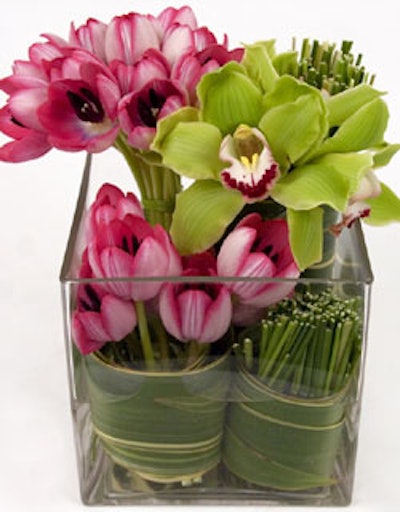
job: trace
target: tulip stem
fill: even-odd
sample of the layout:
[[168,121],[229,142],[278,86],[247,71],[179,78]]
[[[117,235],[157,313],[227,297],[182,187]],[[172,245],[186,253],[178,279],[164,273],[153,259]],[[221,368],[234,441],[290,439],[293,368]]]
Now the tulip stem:
[[143,352],[144,360],[147,370],[155,370],[155,358],[150,335],[147,319],[145,307],[144,303],[140,301],[136,301],[136,310],[141,344]]

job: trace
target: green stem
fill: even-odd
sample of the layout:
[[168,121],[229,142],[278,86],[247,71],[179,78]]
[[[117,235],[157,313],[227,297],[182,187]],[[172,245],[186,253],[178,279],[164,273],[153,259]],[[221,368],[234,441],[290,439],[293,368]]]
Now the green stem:
[[154,317],[154,326],[157,337],[158,344],[160,352],[161,365],[163,369],[170,369],[170,358],[168,338],[167,334],[163,325],[159,317]]
[[128,144],[124,136],[120,135],[115,142],[115,146],[123,155],[131,170],[139,188],[146,218],[152,225],[159,224],[168,230],[172,220],[172,215],[174,208],[176,195],[181,190],[180,177],[170,169],[164,166],[157,158],[157,154],[149,152],[146,156]]
[[136,307],[136,311],[138,320],[138,324],[140,336],[140,340],[143,352],[145,365],[147,369],[151,371],[156,369],[155,358],[150,336],[144,302],[138,301],[135,303]]

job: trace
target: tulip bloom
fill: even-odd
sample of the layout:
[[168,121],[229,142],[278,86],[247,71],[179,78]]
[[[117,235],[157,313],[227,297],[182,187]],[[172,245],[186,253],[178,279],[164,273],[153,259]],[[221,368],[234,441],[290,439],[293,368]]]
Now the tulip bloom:
[[[158,293],[162,285],[162,278],[179,274],[181,269],[180,259],[167,234],[161,226],[152,227],[142,218],[128,214],[122,220],[115,218],[104,226],[88,244],[88,258],[95,277],[109,280],[106,284],[110,292],[126,300],[144,301],[154,298]],[[160,278],[160,280],[136,282],[130,278]]]
[[[227,331],[230,325],[232,317],[232,306],[230,293],[223,284],[216,282],[200,281],[198,279],[191,282],[166,283],[160,294],[159,309],[161,318],[167,331],[177,339],[183,342],[195,341],[199,343],[212,343],[221,338]],[[200,262],[197,268],[187,268],[182,275],[186,278],[202,275],[209,276],[216,276],[215,271],[209,267],[209,254],[205,263]],[[196,264],[194,259],[192,264]]]
[[92,18],[89,18],[87,23],[81,26],[76,29],[73,23],[71,23],[70,30],[69,41],[71,45],[83,48],[98,57],[104,62],[106,62],[105,41],[107,26],[105,23]]
[[125,195],[118,187],[110,184],[104,184],[97,193],[96,198],[89,210],[86,220],[86,236],[89,241],[92,240],[101,229],[115,219],[123,220],[126,215],[132,215],[140,217],[144,219],[144,213],[140,202],[134,194],[130,192]]
[[139,91],[131,94],[124,97],[119,106],[119,118],[121,127],[128,136],[128,142],[133,146],[140,149],[149,149],[150,145],[153,140],[156,133],[156,128],[158,120],[172,113],[187,104],[187,99],[183,90],[181,90],[177,84],[169,80],[153,80]]
[[[137,323],[136,312],[132,302],[125,301],[118,297],[107,292],[102,285],[87,283],[79,286],[77,300],[77,307],[72,316],[72,335],[74,341],[81,353],[85,355],[98,350],[107,342],[116,342],[121,340],[127,336],[135,327]],[[81,277],[91,277],[92,274],[87,259],[87,252],[85,251],[82,261]]]
[[[239,224],[225,239],[217,257],[217,263],[218,275],[225,277],[237,277],[239,280],[227,285],[241,303],[258,307],[267,307],[285,298],[294,288],[295,284],[294,279],[299,278],[299,270],[294,260],[289,244],[287,222],[282,219],[267,220],[263,221],[259,214],[250,214],[242,220]],[[275,282],[271,282],[270,279],[279,279]],[[254,281],[245,280],[254,277]]]

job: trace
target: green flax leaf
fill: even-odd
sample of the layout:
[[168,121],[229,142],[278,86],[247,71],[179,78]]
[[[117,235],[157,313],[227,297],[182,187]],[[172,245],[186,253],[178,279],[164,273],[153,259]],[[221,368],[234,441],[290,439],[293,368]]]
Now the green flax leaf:
[[244,206],[242,195],[236,191],[225,189],[220,182],[209,180],[194,182],[189,188],[178,194],[170,232],[174,243],[180,253],[186,255],[202,252],[208,249],[220,239],[227,227],[234,219]]
[[289,228],[289,235],[292,252],[297,264],[301,270],[303,270],[318,262],[322,259],[323,239],[323,209],[318,207],[311,210],[305,211],[298,211],[287,209],[287,217]]
[[201,112],[203,121],[216,125],[224,135],[234,132],[237,127],[241,124],[246,124],[250,126],[257,126],[259,120],[262,114],[262,94],[260,90],[254,83],[245,73],[245,68],[235,62],[231,62],[214,72],[208,73],[202,79],[198,87],[198,94],[201,105]]
[[371,206],[371,211],[370,216],[364,219],[367,224],[378,226],[388,224],[392,222],[400,222],[400,200],[396,195],[389,187],[382,183],[381,182],[382,192],[378,197],[365,201]]

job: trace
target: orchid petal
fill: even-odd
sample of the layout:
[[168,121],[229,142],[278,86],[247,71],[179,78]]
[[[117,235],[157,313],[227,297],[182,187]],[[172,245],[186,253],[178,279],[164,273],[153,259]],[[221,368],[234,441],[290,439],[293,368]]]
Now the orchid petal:
[[172,239],[178,251],[183,255],[204,252],[220,239],[228,226],[244,206],[243,198],[239,192],[225,189],[219,182],[208,180],[202,180],[194,183],[187,189],[177,195],[175,210],[170,231]]
[[251,79],[246,75],[243,66],[235,62],[230,62],[223,67],[211,73],[204,75],[198,86],[198,94],[200,102],[202,106],[202,119],[205,121],[215,125],[220,129],[223,135],[232,134],[240,124],[246,124],[250,126],[257,126],[262,112],[262,94]]
[[370,199],[366,199],[366,202],[371,209],[369,217],[363,220],[368,224],[378,226],[388,224],[392,222],[400,222],[400,200],[389,187],[382,183],[381,184],[381,194],[377,197]]
[[242,63],[245,67],[250,77],[258,83],[264,92],[270,92],[273,88],[279,76],[274,67],[267,48],[269,44],[267,41],[266,43],[258,43],[246,46],[244,57]]
[[321,143],[328,131],[327,114],[324,101],[319,91],[314,88],[299,82],[292,77],[284,76],[277,81],[274,90],[266,96],[264,102],[267,110],[259,124],[269,143],[272,151],[282,170],[286,170],[309,152],[317,144]]
[[326,140],[317,151],[313,153],[313,157],[323,155],[329,153],[340,153],[361,151],[378,145],[382,143],[387,126],[389,115],[387,106],[382,99],[378,98],[368,103],[358,110],[341,125],[334,135]]
[[329,123],[331,127],[337,127],[344,123],[347,119],[356,113],[360,108],[383,95],[383,93],[366,84],[359,84],[361,85],[346,90],[338,94],[329,97],[326,101],[329,114]]
[[218,128],[210,124],[198,122],[191,122],[187,123],[180,123],[162,140],[162,145],[158,144],[158,149],[163,156],[163,161],[166,166],[172,169],[180,175],[195,179],[218,179],[219,173],[222,169],[223,165],[219,158],[219,149],[222,138]]
[[287,209],[287,217],[289,228],[289,236],[291,249],[296,262],[299,268],[303,270],[322,260],[323,240],[323,212],[322,208],[316,208],[306,211],[298,211]]
[[323,204],[329,205],[338,211],[344,211],[350,198],[356,191],[363,176],[373,165],[372,155],[368,153],[349,153],[347,154],[330,154],[313,161],[302,167],[297,168],[276,183],[270,195],[278,202],[291,209],[300,210],[309,210]]

